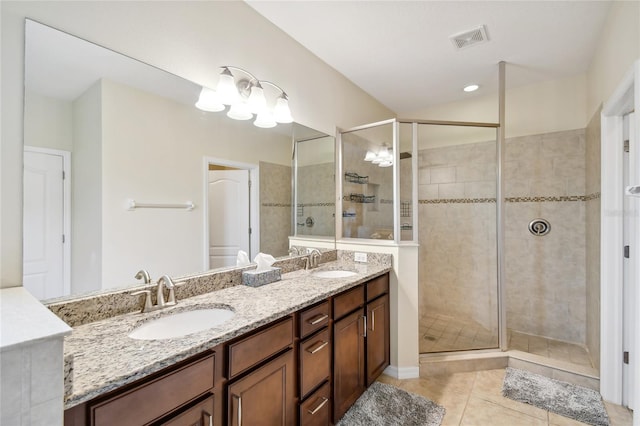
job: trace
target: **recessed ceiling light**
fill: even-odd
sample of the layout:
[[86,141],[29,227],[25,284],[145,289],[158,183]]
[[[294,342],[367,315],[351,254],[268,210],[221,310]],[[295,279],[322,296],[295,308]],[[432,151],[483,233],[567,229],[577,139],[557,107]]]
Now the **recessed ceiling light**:
[[467,92],[471,92],[476,91],[479,87],[480,86],[476,84],[472,84],[463,88],[464,91]]

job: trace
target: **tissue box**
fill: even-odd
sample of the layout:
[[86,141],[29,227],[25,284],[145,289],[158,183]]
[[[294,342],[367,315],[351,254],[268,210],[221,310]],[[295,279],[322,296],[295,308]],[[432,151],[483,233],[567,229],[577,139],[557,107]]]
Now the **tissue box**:
[[254,270],[246,271],[242,271],[242,283],[247,286],[256,287],[275,282],[281,280],[281,268],[274,267],[269,270],[258,272]]

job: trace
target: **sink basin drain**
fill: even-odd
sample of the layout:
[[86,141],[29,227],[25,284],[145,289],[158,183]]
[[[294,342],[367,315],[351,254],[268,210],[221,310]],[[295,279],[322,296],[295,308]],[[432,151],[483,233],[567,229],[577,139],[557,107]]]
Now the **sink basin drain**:
[[529,224],[528,228],[531,233],[536,236],[544,236],[550,232],[550,225],[548,221],[544,219],[533,219]]

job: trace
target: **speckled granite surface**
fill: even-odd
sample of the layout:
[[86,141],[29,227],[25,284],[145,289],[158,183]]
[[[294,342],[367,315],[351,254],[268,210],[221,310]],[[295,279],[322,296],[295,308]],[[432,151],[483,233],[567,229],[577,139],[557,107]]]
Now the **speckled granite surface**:
[[[256,288],[238,285],[185,299],[178,298],[177,306],[150,313],[130,313],[74,327],[72,335],[65,337],[65,361],[72,361],[72,366],[66,366],[68,382],[64,385],[69,392],[65,397],[65,408],[69,408],[116,388],[136,380],[275,320],[391,270],[391,255],[366,264],[332,262],[321,265],[317,270],[343,269],[358,272],[354,277],[331,279],[313,277],[309,271],[299,270],[283,274],[281,281]],[[128,337],[128,333],[142,323],[158,317],[185,310],[225,305],[235,311],[235,316],[222,325],[181,338],[150,341],[135,340]]]
[[[138,311],[142,308],[143,298],[139,296],[131,296],[130,293],[141,290],[151,290],[152,298],[155,304],[155,293],[156,283],[148,285],[115,289],[111,291],[98,292],[84,296],[71,299],[50,300],[45,304],[48,308],[71,327],[105,319],[115,316]],[[176,285],[176,296],[179,300],[231,287],[242,284],[242,271],[255,269],[255,264],[246,267],[223,269],[180,277],[173,277]],[[304,255],[278,259],[273,265],[282,269],[282,273],[291,272],[304,267]],[[337,250],[322,251],[320,262],[323,263],[337,260]]]

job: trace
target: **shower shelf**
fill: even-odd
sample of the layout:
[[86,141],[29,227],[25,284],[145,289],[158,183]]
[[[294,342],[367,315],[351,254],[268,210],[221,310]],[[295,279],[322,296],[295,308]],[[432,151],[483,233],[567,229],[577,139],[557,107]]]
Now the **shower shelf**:
[[361,184],[368,184],[369,177],[367,176],[361,176],[357,173],[351,172],[346,172],[345,175],[345,179],[347,182]]

